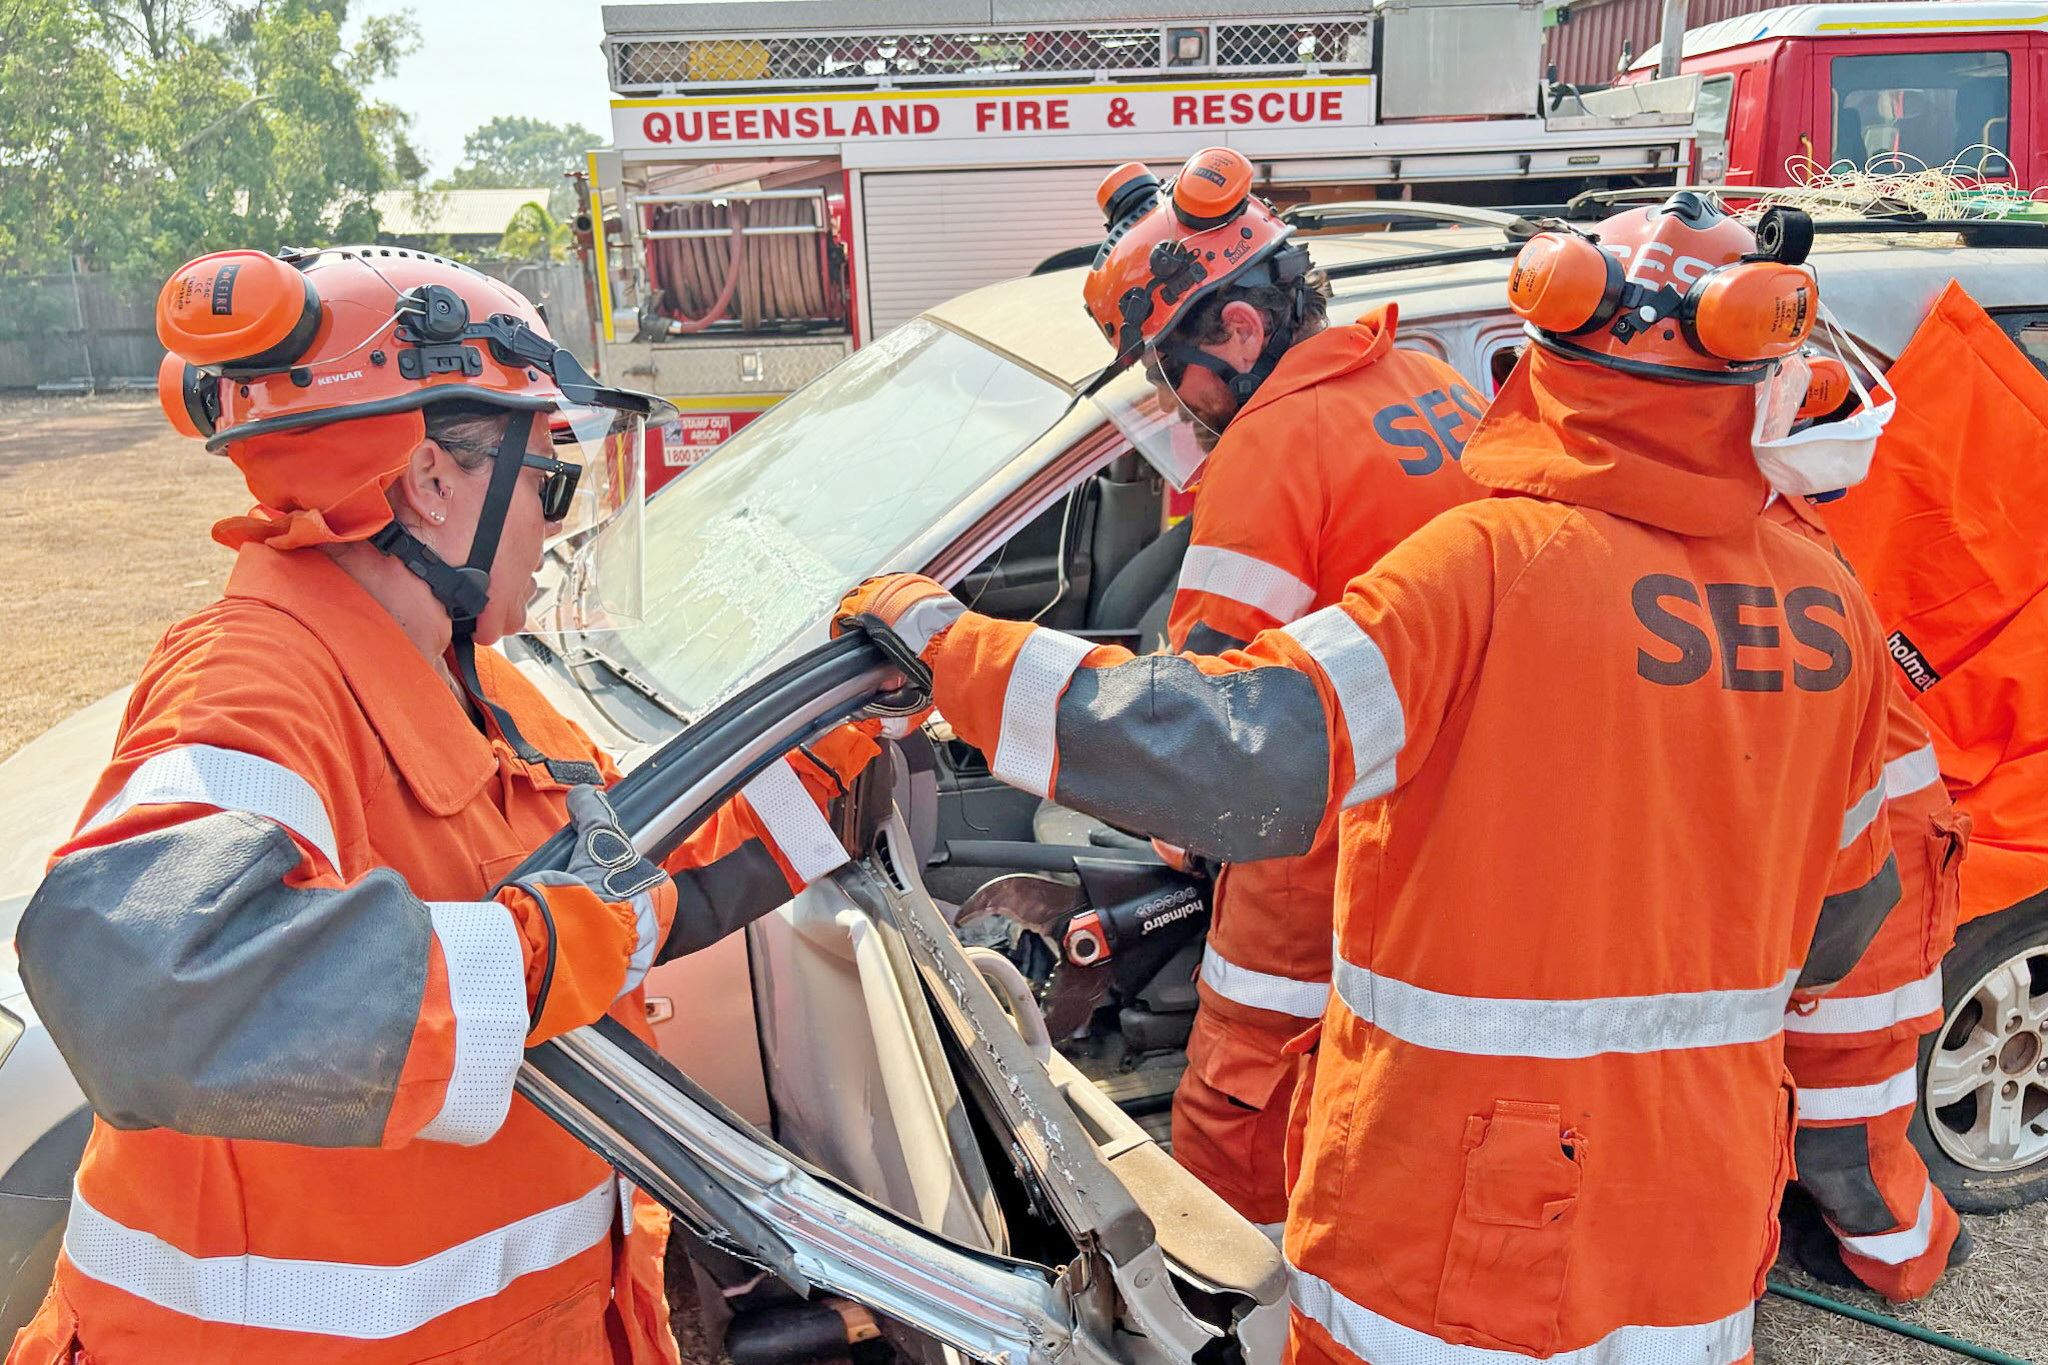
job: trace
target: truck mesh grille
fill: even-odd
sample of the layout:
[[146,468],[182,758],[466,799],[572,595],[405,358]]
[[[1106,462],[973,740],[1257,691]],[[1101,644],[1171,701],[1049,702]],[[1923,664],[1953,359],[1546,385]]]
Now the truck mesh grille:
[[779,36],[716,36],[610,40],[612,87],[621,94],[699,92],[771,85],[828,88],[1012,79],[1094,79],[1098,77],[1215,77],[1242,74],[1314,74],[1371,69],[1372,21],[1361,18],[1028,29],[967,33],[838,33]]

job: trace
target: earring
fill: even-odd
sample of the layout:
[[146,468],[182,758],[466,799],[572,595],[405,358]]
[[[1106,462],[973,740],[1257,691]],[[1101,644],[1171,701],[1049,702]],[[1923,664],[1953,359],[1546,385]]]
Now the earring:
[[433,523],[438,525],[445,522],[445,513],[436,511],[428,514],[429,518]]

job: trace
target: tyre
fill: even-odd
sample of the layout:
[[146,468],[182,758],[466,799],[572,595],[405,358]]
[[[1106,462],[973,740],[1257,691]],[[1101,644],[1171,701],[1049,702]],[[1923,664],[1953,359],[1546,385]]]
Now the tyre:
[[1985,1213],[2007,1210],[2048,1198],[2048,893],[1962,927],[1943,963],[1943,1024],[1920,1042],[1919,1104],[1909,1131],[1935,1182],[1960,1211]]

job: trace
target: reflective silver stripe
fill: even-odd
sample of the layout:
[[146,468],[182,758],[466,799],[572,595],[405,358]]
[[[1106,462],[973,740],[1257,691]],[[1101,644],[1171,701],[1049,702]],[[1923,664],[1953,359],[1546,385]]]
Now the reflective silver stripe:
[[850,860],[849,856],[787,758],[769,766],[741,789],[771,841],[803,884],[809,885]]
[[339,868],[337,842],[320,794],[304,777],[273,761],[240,751],[204,745],[189,745],[158,752],[139,764],[120,791],[80,826],[80,834],[98,827],[141,805],[196,804],[257,815],[287,829],[324,856],[331,867]]
[[1874,1118],[1911,1105],[1915,1098],[1915,1068],[1908,1068],[1882,1081],[1860,1086],[1800,1087],[1797,1094],[1798,1116],[1800,1121],[1830,1122]]
[[1043,797],[1050,797],[1056,757],[1056,719],[1059,698],[1084,657],[1095,647],[1092,643],[1041,627],[1028,635],[1013,664],[1005,694],[999,741],[990,763],[992,773],[1001,780]]
[[[1327,1282],[1289,1263],[1293,1306],[1306,1317],[1321,1325],[1341,1347],[1363,1361],[1404,1365],[1511,1365],[1531,1358],[1511,1351],[1453,1344],[1383,1316],[1344,1296]],[[1554,1365],[1731,1365],[1751,1351],[1753,1305],[1746,1305],[1718,1321],[1688,1326],[1621,1326],[1592,1344],[1543,1357]]]
[[1862,1236],[1836,1235],[1844,1251],[1884,1264],[1896,1266],[1906,1263],[1925,1253],[1930,1246],[1934,1219],[1933,1189],[1930,1182],[1923,1190],[1915,1221],[1911,1226],[1894,1232]]
[[1317,611],[1287,627],[1286,631],[1325,671],[1337,696],[1350,737],[1354,766],[1354,782],[1341,803],[1346,808],[1385,794],[1394,787],[1397,757],[1406,737],[1402,705],[1379,647],[1341,607],[1333,606]]
[[1308,1019],[1319,1017],[1327,1005],[1330,989],[1327,983],[1300,980],[1258,971],[1232,962],[1217,952],[1213,945],[1205,945],[1200,971],[1200,979],[1221,996],[1240,1004]]
[[1942,1003],[1941,973],[1938,967],[1928,976],[1886,992],[1847,997],[1832,994],[1822,997],[1810,1011],[1788,1013],[1783,1024],[1788,1032],[1804,1034],[1858,1033],[1888,1028],[1939,1010]]
[[901,613],[891,628],[898,637],[906,642],[914,653],[921,654],[934,636],[958,620],[965,612],[965,607],[950,595],[934,595],[920,600]]
[[635,945],[628,961],[626,974],[620,993],[621,997],[638,988],[653,964],[663,936],[657,907],[651,894],[643,892],[634,896],[630,902],[635,912]]
[[1332,981],[1343,1004],[1357,1017],[1412,1045],[1467,1055],[1578,1059],[1609,1053],[1640,1053],[1756,1043],[1776,1036],[1798,971],[1789,971],[1778,984],[1761,988],[1575,999],[1526,999],[1454,995],[1434,991],[1371,972],[1337,957]]
[[1316,589],[1285,569],[1241,552],[1210,546],[1192,545],[1185,554],[1177,590],[1212,594],[1258,610],[1284,624],[1294,620],[1311,605],[1316,595]]
[[608,1239],[617,1196],[611,1176],[579,1198],[470,1239],[410,1264],[382,1265],[249,1256],[196,1257],[149,1233],[128,1227],[97,1211],[74,1189],[64,1241],[66,1256],[80,1273],[170,1311],[208,1322],[365,1340],[383,1340],[407,1333],[452,1310],[496,1296],[521,1276],[560,1264]]
[[1919,791],[1941,780],[1937,757],[1933,746],[1929,744],[1884,764],[1884,791],[1887,798],[1894,798]]
[[1838,848],[1847,849],[1873,822],[1882,808],[1887,784],[1881,776],[1879,783],[1852,805],[1844,815],[1840,840]]
[[440,1111],[416,1134],[421,1139],[463,1145],[483,1143],[499,1130],[507,1114],[530,1023],[522,942],[510,911],[495,901],[483,902],[428,902],[427,909],[447,967],[450,999],[456,1022],[455,1057]]

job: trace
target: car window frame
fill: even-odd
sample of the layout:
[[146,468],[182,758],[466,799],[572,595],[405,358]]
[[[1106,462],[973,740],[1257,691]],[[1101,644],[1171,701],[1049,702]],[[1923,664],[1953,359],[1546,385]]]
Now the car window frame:
[[[942,983],[941,1007],[963,1011],[977,1045],[965,1050],[1002,1108],[1039,1193],[1074,1238],[1081,1255],[1064,1270],[965,1248],[894,1213],[804,1162],[718,1104],[644,1044],[614,1025],[578,1029],[529,1050],[517,1082],[521,1093],[694,1228],[724,1231],[726,1245],[796,1284],[844,1294],[977,1356],[1050,1362],[1057,1351],[1040,1318],[1064,1304],[1065,1280],[1078,1273],[1085,1284],[1101,1269],[1142,1332],[1186,1360],[1219,1338],[1174,1294],[1152,1222],[1114,1173],[981,976],[956,945],[949,961],[943,937],[911,925],[909,934],[927,984]],[[761,770],[832,726],[885,709],[901,679],[890,656],[864,636],[836,639],[747,686],[663,746],[607,793],[622,825],[645,855],[663,859]],[[988,1293],[992,1266],[1023,1273],[1007,1309],[1024,1330],[1010,1351],[987,1350],[988,1304],[963,1315],[960,1300]],[[575,846],[573,831],[565,826],[522,863],[511,879],[564,868]],[[832,874],[858,906],[876,903],[859,879],[878,875],[858,861]],[[775,1199],[777,1190],[814,1214],[778,1224],[747,1200]],[[1066,1355],[1109,1357],[1107,1342],[1071,1328]],[[886,1261],[903,1277],[906,1255],[923,1262],[925,1272],[900,1283],[875,1269]],[[840,1242],[837,1257],[790,1244],[829,1235]],[[928,1282],[951,1277],[953,1291]]]

